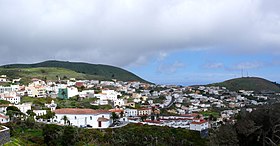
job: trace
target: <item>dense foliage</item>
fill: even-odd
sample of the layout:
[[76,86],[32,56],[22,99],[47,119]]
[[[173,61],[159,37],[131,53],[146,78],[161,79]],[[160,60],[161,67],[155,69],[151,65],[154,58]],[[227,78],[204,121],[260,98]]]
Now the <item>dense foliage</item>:
[[77,96],[70,98],[66,100],[55,98],[57,99],[51,98],[34,98],[26,96],[22,97],[22,103],[31,102],[33,103],[32,108],[35,109],[48,109],[46,108],[45,107],[45,103],[51,103],[51,102],[53,99],[56,104],[57,102],[57,108],[83,108],[100,109],[110,109],[113,107],[110,105],[103,105],[99,106],[91,105],[90,103],[96,100],[96,98],[91,98],[80,100]]
[[121,128],[115,129],[107,129],[103,130],[91,129],[84,129],[68,126],[61,126],[50,124],[46,125],[44,124],[36,123],[33,121],[18,121],[14,123],[10,123],[5,126],[11,127],[12,142],[7,145],[12,145],[12,143],[17,143],[21,145],[46,145],[50,146],[61,145],[65,146],[84,145],[110,145],[121,146],[132,145],[136,146],[149,145],[174,145],[178,146],[183,145],[206,145],[206,140],[201,138],[199,133],[191,131],[184,129],[178,129],[165,127],[161,127],[145,125],[131,124]]
[[280,145],[280,104],[275,104],[273,105],[267,105],[259,108],[251,113],[247,113],[246,111],[241,111],[241,113],[237,116],[238,120],[235,125],[224,125],[221,127],[210,136],[210,140],[212,145],[239,145],[243,146],[250,145],[258,146],[265,145]]

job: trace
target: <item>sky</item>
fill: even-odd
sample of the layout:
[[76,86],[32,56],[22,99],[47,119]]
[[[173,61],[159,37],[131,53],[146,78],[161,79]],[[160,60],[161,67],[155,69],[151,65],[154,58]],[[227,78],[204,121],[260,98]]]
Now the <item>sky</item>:
[[97,64],[104,64],[116,66],[126,69],[149,81],[160,84],[178,84],[183,85],[204,84],[223,81],[229,79],[243,76],[256,76],[265,78],[273,81],[280,82],[278,74],[280,70],[280,0],[147,0],[40,0],[0,0],[0,64],[21,63],[34,63],[49,60],[79,61]]

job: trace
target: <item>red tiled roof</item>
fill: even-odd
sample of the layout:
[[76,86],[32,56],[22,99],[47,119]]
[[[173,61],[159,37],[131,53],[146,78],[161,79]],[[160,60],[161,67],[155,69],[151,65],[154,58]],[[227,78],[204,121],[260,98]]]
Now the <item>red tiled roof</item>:
[[88,109],[72,108],[64,108],[62,109],[56,109],[54,112],[57,114],[101,114],[110,113],[110,111],[106,110],[98,110]]
[[120,113],[124,111],[121,109],[112,109],[108,110],[111,112]]
[[8,119],[10,117],[0,114],[0,118]]
[[163,118],[160,120],[192,120],[192,118]]
[[143,122],[154,123],[161,123],[161,121],[159,121],[153,120],[155,121],[150,120],[146,120]]
[[84,83],[82,82],[76,82],[75,86],[76,85],[78,87],[80,87],[84,85]]
[[198,122],[194,121],[190,123],[192,124],[203,124],[207,122],[207,121],[203,119]]
[[4,98],[14,98],[16,97],[10,96],[4,96]]

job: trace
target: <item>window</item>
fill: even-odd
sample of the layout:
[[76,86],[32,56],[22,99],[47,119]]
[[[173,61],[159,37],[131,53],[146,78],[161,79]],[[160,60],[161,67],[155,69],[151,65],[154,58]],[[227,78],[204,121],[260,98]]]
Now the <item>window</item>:
[[92,116],[90,116],[90,120],[92,120]]
[[77,119],[76,115],[75,117],[75,121]]

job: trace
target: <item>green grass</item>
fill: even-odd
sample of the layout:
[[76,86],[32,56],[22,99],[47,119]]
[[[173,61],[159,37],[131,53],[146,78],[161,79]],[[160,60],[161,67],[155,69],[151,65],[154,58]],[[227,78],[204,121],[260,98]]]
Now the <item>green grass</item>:
[[59,79],[56,77],[60,77],[60,79],[67,79],[71,78],[82,79],[94,79],[101,80],[105,79],[101,76],[95,75],[89,75],[81,73],[78,73],[74,71],[68,69],[52,67],[40,67],[36,68],[0,68],[0,74],[4,74],[8,76],[10,78],[22,78],[22,82],[25,84],[29,83],[30,82],[32,78],[38,78],[44,80],[54,80],[52,81]]
[[10,142],[5,144],[4,146],[20,146],[24,145],[33,146],[43,144],[44,142],[42,131],[41,129],[34,129],[20,128],[16,128],[14,132],[13,131],[14,135],[11,137],[11,141]]
[[10,142],[9,142],[3,145],[6,146],[18,146],[25,145],[22,141],[17,138],[14,138],[12,137]]
[[[116,79],[122,81],[135,81],[148,82],[134,74],[126,70],[117,67],[106,65],[97,64],[93,64],[77,62],[54,61],[46,61],[41,63],[33,64],[17,64],[5,65],[1,67],[5,69],[13,68],[17,69],[18,68],[24,69],[29,68],[43,68],[41,67],[50,68],[61,68],[73,71],[75,71],[70,74],[74,74],[74,72],[79,73],[81,73],[78,75],[88,75],[92,78],[106,80]],[[63,75],[67,74],[64,71]],[[36,72],[39,70],[33,70]],[[56,76],[56,74],[53,75]]]
[[204,116],[208,116],[212,115],[217,118],[220,117],[220,113],[212,111],[207,111],[203,112],[198,112]]
[[241,78],[238,78],[225,81],[220,83],[210,84],[209,86],[213,85],[216,86],[223,86],[232,91],[245,90],[250,91],[254,91],[258,93],[262,91],[269,91],[280,92],[280,88],[276,85],[272,83],[272,82],[265,79],[260,78],[256,77],[245,77]]

